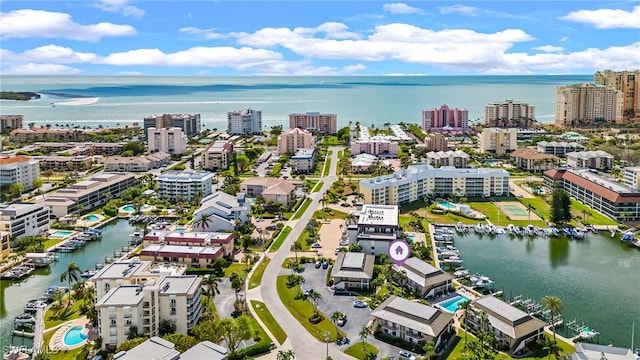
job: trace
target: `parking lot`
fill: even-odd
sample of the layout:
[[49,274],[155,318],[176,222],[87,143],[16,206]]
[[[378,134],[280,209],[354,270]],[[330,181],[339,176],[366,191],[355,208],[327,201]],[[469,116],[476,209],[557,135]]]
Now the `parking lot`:
[[[347,316],[347,321],[341,329],[347,336],[351,343],[347,344],[341,345],[338,347],[343,351],[354,343],[361,341],[359,333],[362,328],[368,325],[371,320],[371,310],[369,307],[361,308],[354,308],[353,303],[356,297],[351,295],[334,295],[332,291],[329,291],[325,285],[326,277],[328,269],[315,268],[314,264],[305,264],[305,269],[300,273],[305,279],[305,283],[301,285],[304,291],[310,289],[320,293],[323,297],[317,302],[318,309],[324,313],[329,319],[334,311],[339,311]],[[378,358],[389,357],[393,359],[398,359],[400,348],[388,344],[375,339],[372,334],[367,338],[367,342],[379,349]]]

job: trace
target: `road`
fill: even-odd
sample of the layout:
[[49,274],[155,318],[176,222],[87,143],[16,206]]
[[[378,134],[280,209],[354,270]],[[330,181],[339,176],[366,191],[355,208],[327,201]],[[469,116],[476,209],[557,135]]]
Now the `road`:
[[[320,191],[308,195],[314,200],[299,220],[289,221],[286,225],[291,226],[292,230],[278,252],[274,254],[264,273],[260,288],[262,299],[271,313],[286,333],[288,337],[282,347],[286,349],[293,349],[296,358],[305,359],[320,359],[326,356],[327,344],[319,341],[309,333],[290,313],[280,300],[277,291],[276,282],[282,268],[282,264],[289,255],[291,246],[298,238],[320,203],[321,198],[325,191],[329,189],[332,183],[337,180],[336,174],[338,159],[338,152],[342,147],[328,147],[331,152],[331,167],[328,176],[321,177],[323,184]],[[336,360],[341,359],[354,359],[340,351],[335,344],[329,344],[329,356]]]

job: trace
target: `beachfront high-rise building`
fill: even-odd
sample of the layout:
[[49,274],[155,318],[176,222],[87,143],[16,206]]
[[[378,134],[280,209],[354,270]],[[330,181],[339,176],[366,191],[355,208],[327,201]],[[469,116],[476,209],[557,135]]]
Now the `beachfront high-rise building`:
[[164,152],[170,154],[182,154],[186,149],[188,142],[187,137],[180,128],[176,127],[168,128],[159,128],[149,127],[147,131],[148,149],[149,153]]
[[493,152],[497,154],[505,154],[514,150],[517,149],[517,129],[515,128],[504,129],[498,128],[487,128],[478,134],[479,142],[479,147],[481,152]]
[[624,112],[636,116],[640,115],[640,70],[630,71],[619,71],[606,70],[602,71],[597,71],[594,76],[594,82],[595,84],[612,86],[623,93],[624,103]]
[[34,188],[33,181],[39,178],[39,163],[38,161],[25,156],[21,156],[4,157],[0,158],[0,186],[9,186],[13,184],[20,183],[23,185],[25,190],[29,190]]
[[2,134],[7,133],[14,129],[18,129],[22,128],[23,124],[23,115],[0,115],[0,133]]
[[289,115],[289,128],[301,128],[313,131],[317,131],[322,134],[337,134],[337,115],[317,112],[307,112],[305,113],[294,113]]
[[558,87],[556,97],[556,106],[555,125],[560,128],[567,127],[590,125],[597,123],[621,123],[623,120],[624,94],[611,86],[588,84],[575,84],[570,86]]
[[192,137],[197,135],[200,133],[201,125],[201,119],[200,114],[160,114],[158,115],[154,115],[146,116],[143,121],[144,131],[145,135],[148,134],[148,129],[153,127],[157,129],[179,127],[187,137]]
[[227,133],[230,135],[243,135],[258,134],[262,132],[262,118],[260,110],[246,109],[232,111],[227,113]]
[[306,149],[314,148],[316,139],[314,135],[310,131],[300,128],[292,128],[280,134],[277,139],[278,153],[280,155],[287,153],[291,154],[295,153],[297,149],[301,148]]
[[485,125],[490,127],[511,128],[516,128],[525,129],[533,127],[535,120],[535,107],[523,102],[518,102],[508,99],[501,102],[491,102],[484,106],[484,119]]
[[426,109],[422,111],[422,129],[426,132],[448,131],[453,132],[466,132],[468,129],[468,110],[455,108],[456,109],[451,109],[446,105],[442,105],[440,108]]

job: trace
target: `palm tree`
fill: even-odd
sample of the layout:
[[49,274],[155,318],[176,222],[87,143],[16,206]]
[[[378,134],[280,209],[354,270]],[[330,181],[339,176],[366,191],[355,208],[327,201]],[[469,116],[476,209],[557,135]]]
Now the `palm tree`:
[[318,300],[322,299],[322,294],[321,296],[320,292],[315,291],[310,293],[309,294],[307,297],[313,305],[314,307],[314,316],[316,316],[318,315],[317,304]]
[[298,260],[298,252],[303,250],[303,246],[302,245],[299,241],[295,241],[291,246],[291,251],[294,251],[295,257],[295,262],[297,268]]
[[463,311],[463,323],[465,326],[464,330],[465,332],[464,342],[466,347],[467,341],[467,334],[468,330],[466,324],[469,313],[471,309],[470,307],[471,303],[471,301],[467,300],[460,304],[460,309],[464,310]]
[[197,225],[198,226],[204,231],[210,225],[212,221],[209,214],[205,212],[202,212],[200,215],[199,219],[196,221]]
[[293,350],[279,350],[277,354],[277,360],[291,360],[295,359],[295,354]]
[[365,327],[362,328],[359,333],[359,336],[362,341],[362,347],[363,353],[366,349],[365,344],[366,344],[366,340],[370,333],[370,328],[365,326]]
[[336,334],[339,334],[339,330],[338,328],[337,321],[343,317],[345,315],[339,311],[335,311],[331,316],[331,320],[334,324],[336,327]]
[[433,341],[429,341],[424,344],[423,348],[422,348],[425,354],[424,358],[428,359],[426,360],[431,360],[431,358],[434,354],[435,356],[435,344]]
[[[68,289],[72,288],[71,282],[78,282],[80,278],[82,271],[75,262],[70,262],[68,265],[67,270],[62,273],[60,277],[61,282],[68,281]],[[69,295],[67,304],[65,309],[68,309],[71,299]]]
[[556,342],[546,336],[545,335],[543,339],[538,341],[538,343],[542,348],[542,349],[547,351],[548,355],[548,360],[552,359],[551,358],[550,356],[552,353],[556,354],[559,349],[559,348]]
[[559,297],[553,296],[545,296],[541,299],[541,303],[544,309],[549,310],[551,318],[551,324],[553,328],[553,341],[556,342],[555,320],[555,316],[561,313],[563,309],[563,303]]

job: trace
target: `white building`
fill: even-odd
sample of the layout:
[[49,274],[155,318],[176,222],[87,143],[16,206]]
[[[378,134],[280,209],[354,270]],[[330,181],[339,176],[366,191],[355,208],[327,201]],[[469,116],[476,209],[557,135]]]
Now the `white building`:
[[484,106],[484,117],[485,125],[490,127],[513,128],[528,128],[532,127],[535,121],[535,107],[529,104],[508,99],[506,101],[500,102],[491,102]]
[[481,152],[493,152],[497,154],[504,154],[517,149],[517,139],[518,129],[514,128],[503,129],[499,128],[485,128],[482,132],[478,134],[479,142],[479,147]]
[[156,178],[158,186],[157,194],[160,199],[168,199],[173,202],[182,199],[188,201],[192,201],[197,193],[203,198],[211,194],[212,190],[212,180],[213,174],[206,171],[185,170],[183,171],[168,171],[163,173]]
[[405,169],[398,170],[394,174],[376,177],[360,181],[360,191],[364,196],[364,203],[377,204],[396,205],[408,203],[426,198],[446,197],[452,194],[469,198],[504,196],[508,194],[509,173],[503,169],[469,168],[458,169],[451,167],[444,167],[437,169],[427,165],[413,165]]
[[439,168],[445,166],[452,166],[458,168],[466,168],[468,165],[469,155],[461,150],[456,150],[454,151],[450,150],[445,152],[444,151],[432,152],[426,153],[427,163],[435,168]]
[[372,255],[387,254],[388,250],[389,244],[398,238],[400,230],[399,223],[399,214],[397,205],[379,205],[365,204],[360,212],[355,214],[358,218],[356,239],[358,243],[362,248],[363,253]]
[[216,231],[228,231],[235,230],[238,220],[241,224],[249,220],[250,205],[245,202],[245,198],[243,192],[236,196],[230,195],[221,191],[217,191],[209,196],[204,198],[200,208],[194,212],[194,221],[198,222],[204,212],[209,216],[209,222],[203,227],[200,223],[195,227],[201,231],[211,232]]
[[608,86],[591,84],[576,84],[570,86],[558,87],[556,95],[556,103],[555,126],[560,128],[569,127],[577,127],[599,123],[621,123],[623,120],[624,104],[625,104],[624,93],[612,86]]
[[567,166],[571,168],[607,169],[612,169],[614,157],[613,155],[601,150],[596,150],[594,151],[589,151],[573,152],[566,154],[567,162]]
[[202,168],[209,170],[224,170],[228,169],[231,162],[231,155],[233,152],[233,142],[228,140],[217,140],[208,146],[202,155],[202,161],[203,159]]
[[627,186],[631,188],[640,189],[640,167],[630,167],[624,169],[624,174],[623,183]]
[[0,158],[0,185],[4,186],[8,186],[13,184],[20,183],[23,185],[25,190],[30,190],[34,188],[33,181],[39,178],[39,163],[38,161],[25,156],[13,156],[11,157],[6,157]]
[[227,113],[227,121],[228,127],[226,132],[230,135],[239,135],[258,134],[262,132],[262,123],[261,112],[260,110],[246,109],[232,111]]
[[297,148],[295,154],[290,158],[290,162],[292,169],[295,173],[306,173],[313,172],[315,168],[314,156],[315,154],[315,148]]
[[21,239],[27,236],[36,236],[46,232],[50,229],[49,221],[50,219],[50,208],[41,203],[14,203],[9,205],[0,205],[0,231],[10,233],[11,238],[16,238]]
[[537,146],[537,151],[546,154],[554,155],[560,157],[565,157],[567,153],[585,150],[585,146],[577,142],[568,142],[560,141],[562,142],[550,141],[541,141],[536,144]]
[[188,138],[181,129],[176,127],[168,128],[161,128],[159,129],[152,127],[147,129],[148,147],[149,153],[162,152],[172,154],[182,154],[185,150],[188,143]]

